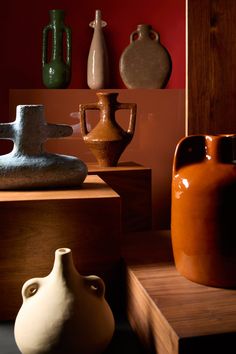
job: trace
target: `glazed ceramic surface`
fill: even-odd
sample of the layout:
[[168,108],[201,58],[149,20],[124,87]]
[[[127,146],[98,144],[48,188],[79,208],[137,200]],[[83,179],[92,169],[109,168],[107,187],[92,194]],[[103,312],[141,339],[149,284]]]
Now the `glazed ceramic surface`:
[[120,59],[120,74],[123,81],[127,88],[133,89],[138,88],[148,88],[152,89],[157,88],[164,88],[168,82],[171,72],[171,60],[168,52],[160,43],[159,34],[153,30],[151,26],[146,24],[139,24],[137,30],[132,33],[130,37],[130,44],[123,52]]
[[[64,24],[64,10],[49,10],[50,16],[50,23],[43,30],[42,62],[43,84],[48,88],[54,89],[65,88],[69,85],[71,77],[71,29]],[[52,50],[51,57],[49,61],[47,60],[48,46],[49,40],[48,36],[50,31],[52,32]],[[66,38],[66,60],[64,60],[63,55],[63,36],[65,32]]]
[[[118,93],[108,93],[98,92],[97,95],[98,99],[98,103],[80,104],[79,109],[81,124],[81,130],[84,141],[96,158],[101,167],[116,166],[121,155],[126,147],[132,139],[135,130],[136,114],[136,103],[121,103],[117,101]],[[130,110],[130,117],[127,131],[124,131],[118,124],[115,119],[115,112],[121,109],[126,109]],[[89,132],[87,128],[86,119],[86,110],[100,110],[100,119],[97,125]]]
[[107,49],[103,33],[103,28],[108,24],[104,21],[102,21],[101,11],[96,9],[95,16],[95,20],[90,23],[90,25],[94,30],[94,32],[90,48],[88,57],[87,70],[87,81],[89,88],[94,89],[98,89],[107,88],[109,83],[109,66]]
[[236,135],[221,135],[219,136],[192,136],[185,138],[178,144],[175,155],[173,168],[171,230],[174,256],[177,270],[188,279],[206,285],[218,287],[236,287],[236,225],[235,221],[236,207]]
[[83,182],[87,174],[87,166],[78,158],[70,156],[48,153],[43,150],[43,143],[49,138],[57,138],[69,136],[73,133],[73,129],[68,125],[47,124],[44,117],[44,105],[18,105],[16,112],[16,118],[15,122],[9,123],[0,123],[0,139],[9,139],[14,141],[14,147],[11,153],[0,156],[0,189],[4,190],[13,189],[26,189],[50,187],[80,186]]
[[114,318],[109,306],[104,297],[105,291],[105,285],[101,278],[94,276],[81,276],[77,271],[73,263],[71,250],[67,248],[61,248],[55,251],[55,259],[52,271],[49,275],[43,278],[35,278],[27,281],[23,286],[22,291],[23,303],[16,318],[14,331],[16,342],[22,354],[97,354],[102,353],[111,340],[114,330]]

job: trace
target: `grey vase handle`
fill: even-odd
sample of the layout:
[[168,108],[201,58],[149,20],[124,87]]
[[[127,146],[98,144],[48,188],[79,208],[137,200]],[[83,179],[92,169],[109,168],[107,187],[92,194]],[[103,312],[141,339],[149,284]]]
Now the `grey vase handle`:
[[152,34],[154,38],[152,39],[154,40],[158,42],[159,42],[159,34],[153,30],[150,30],[150,34]]
[[[159,34],[153,30],[151,28],[149,32],[149,33],[153,35],[154,38],[149,37],[153,40],[159,42]],[[130,36],[130,43],[134,42],[135,41],[134,37],[137,36],[139,37],[140,33],[137,29],[136,31],[133,31]]]

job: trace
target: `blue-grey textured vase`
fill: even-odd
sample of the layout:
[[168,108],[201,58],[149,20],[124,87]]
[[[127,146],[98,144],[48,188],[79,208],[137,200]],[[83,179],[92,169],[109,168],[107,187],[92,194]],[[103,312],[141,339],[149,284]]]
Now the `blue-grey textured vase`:
[[87,174],[87,167],[84,162],[76,157],[50,153],[44,151],[43,143],[49,138],[57,138],[69,136],[73,133],[72,127],[68,125],[64,125],[50,124],[46,123],[44,116],[44,105],[19,105],[17,108],[16,120],[11,123],[4,123],[0,124],[0,139],[9,139],[14,141],[14,148],[10,153],[0,156],[0,190],[21,189],[49,188],[68,187],[77,187],[82,184]]

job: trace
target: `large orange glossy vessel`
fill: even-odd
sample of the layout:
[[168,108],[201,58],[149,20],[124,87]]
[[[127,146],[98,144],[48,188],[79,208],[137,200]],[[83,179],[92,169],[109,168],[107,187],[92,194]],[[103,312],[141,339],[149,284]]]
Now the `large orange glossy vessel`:
[[236,133],[235,135],[203,136],[197,135],[187,137],[181,140],[177,146],[173,163],[172,196],[171,225],[172,243],[176,268],[184,276],[192,281],[210,286],[230,288],[236,288]]

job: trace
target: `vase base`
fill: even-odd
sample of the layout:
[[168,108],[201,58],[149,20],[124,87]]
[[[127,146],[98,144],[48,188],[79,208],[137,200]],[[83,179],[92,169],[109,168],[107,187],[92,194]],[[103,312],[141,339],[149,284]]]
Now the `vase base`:
[[87,175],[87,166],[82,161],[75,157],[69,156],[45,153],[39,156],[28,156],[22,155],[15,156],[11,154],[4,155],[0,157],[0,190],[38,189],[71,187],[80,187]]

